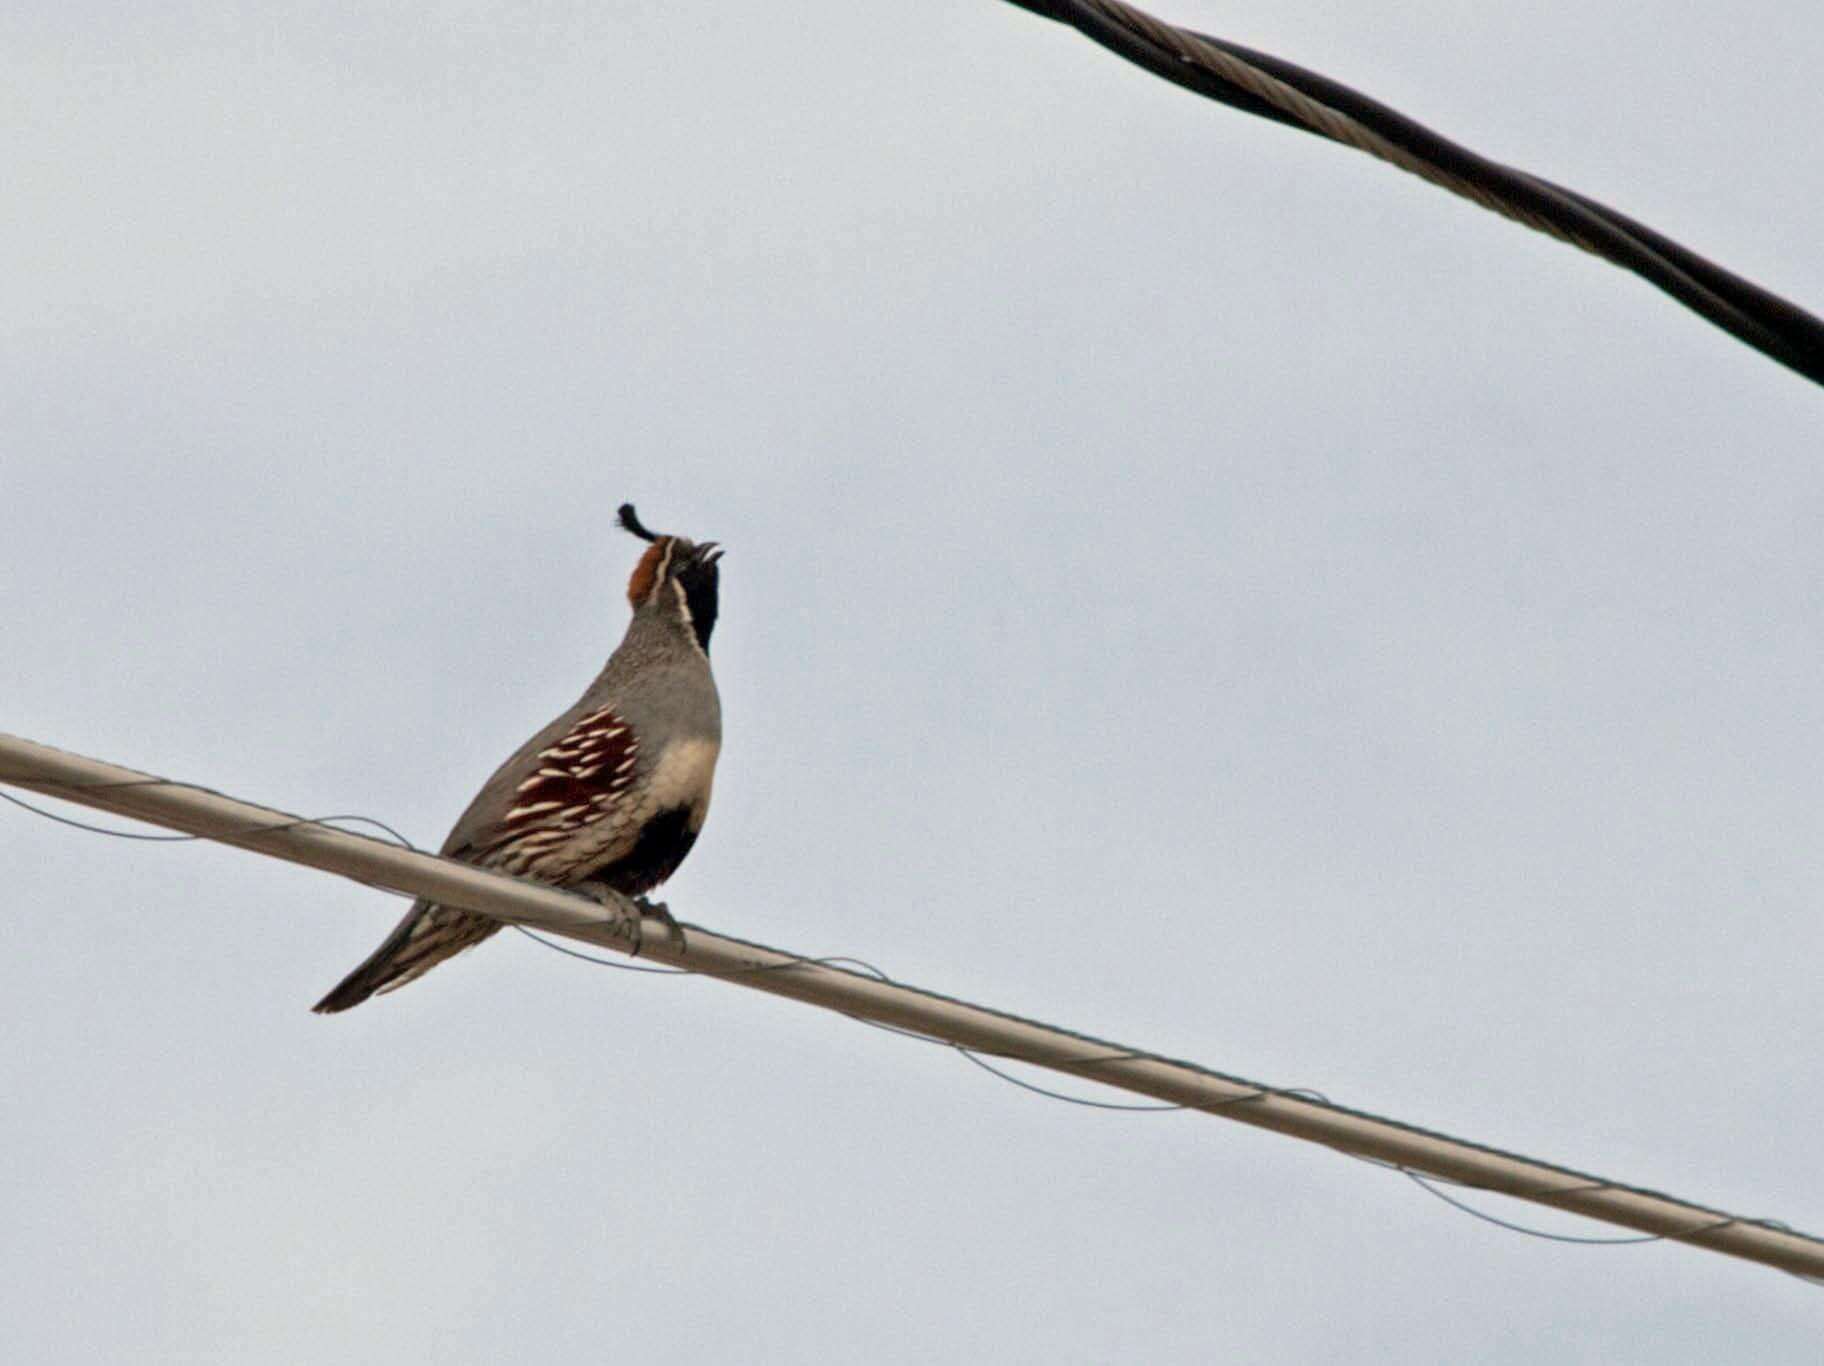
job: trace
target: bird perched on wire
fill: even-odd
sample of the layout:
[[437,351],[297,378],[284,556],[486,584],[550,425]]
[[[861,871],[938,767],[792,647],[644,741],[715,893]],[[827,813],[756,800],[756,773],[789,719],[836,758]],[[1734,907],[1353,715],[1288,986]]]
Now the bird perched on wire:
[[[721,736],[720,703],[707,652],[717,616],[720,548],[646,530],[630,503],[618,511],[620,526],[650,544],[633,571],[626,594],[634,612],[625,637],[577,703],[530,739],[492,775],[459,820],[440,851],[448,857],[596,895],[603,887],[636,899],[666,880],[689,853],[707,816]],[[412,981],[438,963],[494,934],[502,923],[481,914],[420,899],[378,949],[313,1008],[321,1014],[341,1011]]]

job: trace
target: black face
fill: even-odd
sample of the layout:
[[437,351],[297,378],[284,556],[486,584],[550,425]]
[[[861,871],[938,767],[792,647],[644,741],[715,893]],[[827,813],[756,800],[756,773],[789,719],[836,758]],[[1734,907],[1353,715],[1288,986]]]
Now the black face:
[[718,612],[718,562],[722,555],[715,543],[711,542],[694,549],[689,559],[680,567],[673,569],[672,577],[684,590],[686,602],[699,645],[707,655]]

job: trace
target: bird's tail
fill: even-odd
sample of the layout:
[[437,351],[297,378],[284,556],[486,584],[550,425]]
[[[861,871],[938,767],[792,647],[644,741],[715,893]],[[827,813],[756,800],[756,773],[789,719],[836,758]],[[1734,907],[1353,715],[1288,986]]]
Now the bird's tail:
[[486,939],[500,928],[500,922],[486,916],[419,900],[377,950],[312,1008],[317,1013],[337,1013],[411,982],[438,963]]

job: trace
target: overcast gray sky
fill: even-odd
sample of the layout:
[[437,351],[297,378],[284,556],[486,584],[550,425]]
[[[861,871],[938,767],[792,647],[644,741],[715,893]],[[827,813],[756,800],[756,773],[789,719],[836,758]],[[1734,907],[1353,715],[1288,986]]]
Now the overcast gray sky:
[[[1361,157],[1197,100],[1004,3],[570,3],[136,7],[27,1],[0,13],[0,444],[1,729],[310,814],[369,812],[434,845],[493,765],[577,694],[621,635],[633,545],[610,525],[615,504],[729,548],[715,654],[728,725],[715,811],[667,900],[686,919],[809,952],[860,954],[904,979],[1740,1211],[1824,1229],[1817,1005],[1824,936],[1824,395],[1627,276]],[[399,904],[349,883],[218,847],[110,842],[0,809],[10,946],[0,967],[2,1357],[22,1361],[974,1360],[1815,1361],[1824,1290],[1680,1246],[1583,1249],[1506,1235],[1336,1154],[1195,1115],[1114,1117],[1035,1099],[935,1050],[725,986],[610,973],[506,936],[347,1017],[307,1010],[393,923]],[[1479,149],[1601,198],[1815,310],[1824,306],[1824,20],[1815,4],[1479,6],[1177,1],[1159,11],[1345,79]],[[1604,1228],[1490,1200],[1497,1213],[1581,1234]]]

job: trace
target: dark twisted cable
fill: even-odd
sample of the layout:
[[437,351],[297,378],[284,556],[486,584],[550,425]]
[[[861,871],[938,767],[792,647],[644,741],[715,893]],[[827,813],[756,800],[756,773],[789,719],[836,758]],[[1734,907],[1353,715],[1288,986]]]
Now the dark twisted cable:
[[1489,160],[1352,88],[1274,56],[1168,23],[1118,0],[1008,0],[1022,8],[1070,26],[1116,54],[1169,81],[1234,108],[1363,151],[1533,229],[1561,239],[1640,276],[1726,332],[1817,383],[1824,384],[1824,320],[1604,204],[1530,173]]

